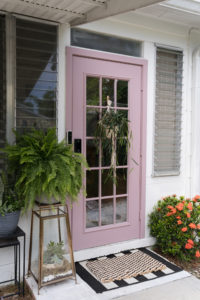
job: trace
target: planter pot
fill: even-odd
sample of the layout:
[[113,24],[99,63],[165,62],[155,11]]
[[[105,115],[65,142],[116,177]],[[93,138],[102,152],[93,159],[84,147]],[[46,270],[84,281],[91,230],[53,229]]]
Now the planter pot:
[[44,195],[40,195],[42,196],[38,196],[36,200],[37,203],[41,205],[48,205],[59,204],[60,202],[53,197],[49,198],[48,198]]
[[0,237],[4,237],[8,236],[14,232],[16,230],[18,223],[20,215],[20,211],[16,211],[11,213],[6,213],[5,216],[2,216],[0,213]]

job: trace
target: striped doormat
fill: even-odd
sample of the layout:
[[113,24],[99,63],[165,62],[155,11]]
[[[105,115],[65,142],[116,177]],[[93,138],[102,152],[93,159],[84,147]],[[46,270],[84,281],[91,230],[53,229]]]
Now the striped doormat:
[[158,278],[172,274],[176,272],[182,271],[182,269],[171,263],[162,257],[150,250],[145,248],[138,249],[134,249],[110,255],[87,260],[76,263],[76,269],[77,273],[96,293],[100,293],[118,288],[140,283]]

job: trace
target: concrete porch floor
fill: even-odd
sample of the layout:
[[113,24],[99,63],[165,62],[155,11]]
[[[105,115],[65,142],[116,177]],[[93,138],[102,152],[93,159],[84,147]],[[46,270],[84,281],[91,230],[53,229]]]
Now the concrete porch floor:
[[124,288],[120,288],[100,294],[96,294],[78,275],[77,278],[79,283],[75,284],[74,280],[70,280],[64,281],[60,283],[55,284],[44,287],[40,290],[40,295],[38,295],[37,289],[37,285],[32,277],[27,278],[27,282],[29,286],[32,290],[36,300],[83,300],[104,300],[108,299],[129,300],[174,300],[172,299],[181,300],[200,300],[200,280],[192,276],[188,273],[182,270],[181,272],[170,275],[147,282],[142,283],[135,285],[129,286]]

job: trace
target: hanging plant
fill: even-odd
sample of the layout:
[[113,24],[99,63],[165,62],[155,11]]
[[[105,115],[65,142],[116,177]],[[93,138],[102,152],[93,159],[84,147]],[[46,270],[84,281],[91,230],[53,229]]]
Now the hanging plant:
[[[121,147],[125,147],[126,151],[127,152],[131,145],[132,133],[129,129],[129,121],[126,115],[126,111],[119,110],[115,111],[111,106],[111,102],[108,98],[108,106],[107,110],[100,120],[98,121],[95,136],[97,142],[101,141],[102,151],[111,157],[111,169],[109,173],[109,177],[112,176],[114,182],[116,183],[116,165],[118,164],[116,152],[117,152],[117,144]],[[125,156],[124,159],[125,161]]]

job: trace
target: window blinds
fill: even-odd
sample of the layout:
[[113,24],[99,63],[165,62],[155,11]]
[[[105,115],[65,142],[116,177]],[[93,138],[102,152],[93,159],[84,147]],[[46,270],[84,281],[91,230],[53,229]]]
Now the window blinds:
[[16,128],[18,132],[23,132],[32,128],[43,128],[44,130],[50,127],[56,127],[57,85],[57,26],[49,25],[47,24],[18,19],[16,21]]
[[158,47],[156,53],[156,91],[155,114],[155,128],[154,151],[154,176],[177,175],[180,173],[181,136],[181,120],[182,98],[182,79],[183,59],[183,55],[181,51],[170,50]]

